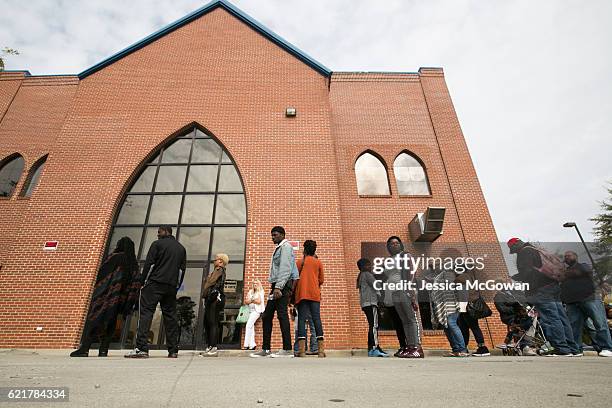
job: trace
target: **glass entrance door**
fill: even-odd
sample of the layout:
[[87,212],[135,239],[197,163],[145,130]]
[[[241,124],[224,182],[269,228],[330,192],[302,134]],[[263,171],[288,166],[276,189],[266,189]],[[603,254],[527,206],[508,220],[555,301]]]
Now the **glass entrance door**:
[[[201,293],[203,281],[209,272],[212,259],[218,253],[227,253],[230,258],[226,281],[226,306],[221,318],[220,347],[239,346],[240,334],[234,321],[242,301],[247,211],[243,183],[236,167],[229,155],[215,138],[200,128],[194,127],[171,141],[158,152],[143,168],[123,199],[120,211],[116,215],[108,244],[109,253],[121,237],[128,236],[133,240],[142,266],[151,243],[157,239],[157,228],[162,225],[172,226],[176,239],[186,248],[188,265],[184,282],[177,295],[177,309],[180,326],[180,344],[183,349],[205,347]],[[114,340],[115,346],[134,347],[137,325],[137,313],[125,322],[119,322]],[[161,311],[157,308],[149,336],[152,347],[162,347],[165,341]]]

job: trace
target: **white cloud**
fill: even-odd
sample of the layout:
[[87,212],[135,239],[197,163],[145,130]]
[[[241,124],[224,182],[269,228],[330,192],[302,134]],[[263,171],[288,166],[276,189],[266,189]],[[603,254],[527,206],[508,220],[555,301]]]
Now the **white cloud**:
[[[415,71],[421,66],[442,66],[500,239],[516,235],[544,241],[569,241],[577,239],[572,231],[559,227],[566,220],[575,220],[590,239],[592,224],[587,219],[598,212],[598,201],[605,197],[605,181],[612,179],[611,140],[609,133],[612,126],[612,78],[612,56],[610,52],[612,1],[541,0],[497,1],[439,0],[433,1],[389,0],[385,1],[317,0],[264,1],[242,0],[234,4],[332,70],[364,71],[369,70]],[[4,1],[0,18],[0,45],[19,49],[21,56],[7,58],[7,69],[29,69],[33,74],[78,73],[206,3],[195,1],[28,1]]]

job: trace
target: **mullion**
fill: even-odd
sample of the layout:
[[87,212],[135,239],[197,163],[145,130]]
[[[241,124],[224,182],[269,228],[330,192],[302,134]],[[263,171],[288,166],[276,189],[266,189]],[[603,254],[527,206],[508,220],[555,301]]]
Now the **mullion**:
[[246,227],[246,224],[217,224],[213,223],[209,224],[163,224],[155,223],[153,224],[123,224],[117,225],[114,227],[123,228],[134,228],[144,226],[145,228],[158,227],[163,225],[167,225],[175,228],[182,227],[214,227],[212,226],[224,228],[235,227]]
[[195,127],[192,133],[190,151],[187,164],[186,174],[183,185],[181,201],[179,212],[178,223],[179,227],[177,227],[178,231],[177,232],[177,239],[179,239],[180,229],[181,224],[182,226],[182,218],[184,206],[185,198],[185,194],[189,177],[190,168],[190,164],[193,152],[195,136]]
[[[212,250],[214,239],[214,235],[216,216],[216,211],[218,190],[220,179],[220,171],[221,167],[220,165],[222,160],[223,152],[222,148],[218,158],[217,166],[218,166],[217,170],[217,174],[215,188],[215,196],[213,202],[212,222],[211,226],[209,243],[208,260],[210,266],[210,262],[212,254]],[[210,270],[210,267],[207,269]]]
[[141,192],[127,193],[126,196],[131,195],[214,195],[219,194],[223,195],[226,194],[230,194],[235,195],[244,194],[244,191],[240,191],[234,190],[236,191],[223,191],[221,192],[205,191],[200,192],[196,191],[182,192],[154,192],[150,193],[146,192]]

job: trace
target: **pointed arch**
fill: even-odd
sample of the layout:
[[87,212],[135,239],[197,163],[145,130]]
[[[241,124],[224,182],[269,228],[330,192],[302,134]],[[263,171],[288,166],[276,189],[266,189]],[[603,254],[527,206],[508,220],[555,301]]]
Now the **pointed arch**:
[[368,149],[358,157],[355,163],[355,173],[357,184],[358,195],[390,195],[390,188],[386,164],[382,158],[376,153]]
[[25,182],[21,190],[21,196],[26,197],[31,197],[34,191],[39,183],[48,155],[44,155],[44,156],[37,160],[31,167]]
[[421,159],[413,153],[405,150],[398,155],[394,161],[393,168],[399,194],[402,196],[423,195],[430,195],[431,191],[425,167]]
[[[187,348],[202,347],[202,311],[200,303],[203,278],[208,274],[216,253],[227,253],[231,259],[226,272],[226,281],[236,289],[226,300],[225,313],[230,315],[241,307],[246,247],[247,205],[244,184],[235,162],[221,142],[210,132],[196,123],[191,123],[169,137],[149,154],[125,188],[115,214],[107,243],[107,253],[111,252],[120,238],[127,236],[134,241],[139,262],[144,262],[150,246],[157,238],[158,227],[165,225],[172,226],[174,236],[187,249],[187,269],[182,289],[177,294],[177,302],[188,308],[189,325],[181,334],[181,346]],[[161,344],[163,335],[159,327],[152,327],[155,334],[154,343]],[[134,324],[124,329],[124,339],[133,338]],[[233,332],[233,319],[224,319],[228,331]],[[134,345],[125,343],[121,346],[130,347]]]
[[18,153],[15,153],[0,161],[0,197],[11,197],[21,177],[25,165],[25,161],[22,155]]

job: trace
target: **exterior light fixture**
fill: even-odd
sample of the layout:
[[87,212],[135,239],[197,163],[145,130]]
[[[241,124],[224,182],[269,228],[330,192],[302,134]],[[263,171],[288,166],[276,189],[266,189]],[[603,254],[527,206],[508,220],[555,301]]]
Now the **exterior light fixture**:
[[297,113],[296,108],[292,107],[287,107],[285,113],[286,117],[295,117]]

